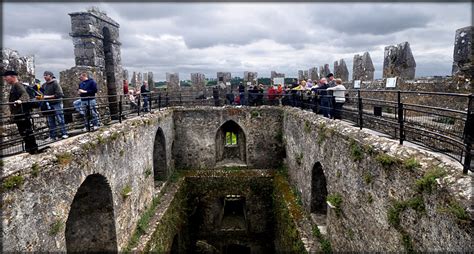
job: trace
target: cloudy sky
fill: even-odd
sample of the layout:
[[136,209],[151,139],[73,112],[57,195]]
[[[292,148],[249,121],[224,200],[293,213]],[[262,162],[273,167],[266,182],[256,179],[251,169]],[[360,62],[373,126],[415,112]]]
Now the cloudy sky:
[[3,3],[3,46],[17,50],[22,55],[35,55],[37,77],[41,77],[44,70],[48,69],[56,73],[74,66],[74,58],[72,41],[69,35],[71,24],[68,13],[85,10],[91,6],[96,6],[120,24],[120,40],[122,44],[122,65],[130,71],[153,71],[156,80],[165,80],[165,72],[180,72],[180,79],[189,79],[190,72],[202,72],[214,79],[217,71],[229,71],[234,76],[242,77],[244,71],[257,71],[259,77],[269,77],[272,70],[285,73],[291,77],[297,77],[297,70],[329,63],[332,71],[334,61],[343,58],[347,64],[351,76],[353,55],[369,51],[376,69],[375,78],[381,78],[384,46],[397,44],[405,41],[409,42],[417,64],[416,76],[451,75],[455,30],[472,24],[472,3],[459,3],[244,3],[27,3]]

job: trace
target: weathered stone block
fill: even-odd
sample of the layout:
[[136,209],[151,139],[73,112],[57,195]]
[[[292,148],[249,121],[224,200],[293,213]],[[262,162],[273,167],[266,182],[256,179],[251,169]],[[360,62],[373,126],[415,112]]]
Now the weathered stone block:
[[353,64],[353,72],[352,79],[355,80],[368,81],[372,81],[374,78],[374,73],[375,69],[369,53],[370,52],[365,52],[362,56],[358,55],[359,54],[354,55]]
[[472,49],[472,38],[474,34],[474,26],[469,26],[456,30],[454,47],[453,60],[452,75],[463,76],[466,78],[471,79],[473,75],[474,67],[473,63],[474,59]]
[[349,77],[349,74],[346,63],[345,63],[344,59],[340,59],[339,62],[335,61],[334,64],[334,74],[335,78],[341,78],[343,82],[344,81],[348,81]]
[[416,63],[411,51],[410,46],[408,42],[404,42],[394,46],[389,46],[385,47],[384,55],[383,74],[383,78],[395,77],[399,77],[406,80],[414,80],[415,76]]

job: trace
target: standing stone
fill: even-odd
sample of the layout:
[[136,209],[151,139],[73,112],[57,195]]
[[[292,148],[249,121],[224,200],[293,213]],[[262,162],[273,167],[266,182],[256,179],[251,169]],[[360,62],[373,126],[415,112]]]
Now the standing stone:
[[335,78],[339,78],[343,80],[341,81],[348,81],[349,77],[349,74],[347,66],[344,60],[345,59],[340,59],[339,62],[337,61],[334,62],[334,74]]
[[148,82],[148,73],[146,72],[143,73],[143,79],[142,77],[143,82],[146,81]]
[[321,78],[325,78],[329,73],[331,73],[329,66],[329,64],[325,64],[324,66],[320,66],[320,76]]
[[150,89],[154,87],[155,87],[154,81],[153,72],[148,72],[147,76],[148,78],[147,80],[150,87]]
[[383,78],[395,77],[399,77],[405,80],[414,80],[415,76],[416,63],[411,51],[410,46],[408,42],[404,42],[394,46],[393,45],[385,47],[384,55],[383,74]]
[[307,81],[308,77],[308,70],[304,70],[303,73],[304,80],[305,78]]
[[317,67],[313,67],[308,70],[308,75],[311,80],[315,81],[319,80],[318,69]]
[[231,81],[231,73],[229,72],[217,72],[217,83],[219,84],[221,83],[226,84],[226,83]]
[[304,74],[303,70],[298,70],[298,80],[303,80],[304,78]]
[[354,80],[369,81],[373,81],[374,79],[374,73],[375,69],[369,53],[370,52],[365,52],[362,56],[358,55],[359,54],[354,55],[353,62],[353,74],[352,79]]
[[132,86],[136,87],[137,81],[137,75],[135,71],[134,71],[132,75],[132,78],[130,84],[131,82]]
[[474,68],[473,64],[474,58],[472,50],[472,37],[474,34],[473,29],[474,31],[474,26],[469,26],[456,30],[455,39],[454,51],[453,56],[453,61],[452,72],[453,76],[462,76],[466,78],[471,79],[474,71],[473,68]]
[[196,90],[203,91],[205,87],[206,82],[205,77],[206,76],[202,73],[191,73],[191,86]]
[[139,72],[137,74],[137,85],[139,88],[142,84],[143,83],[142,74],[143,73]]
[[172,92],[176,92],[180,90],[180,86],[179,73],[166,73],[166,79],[167,87],[167,91]]
[[285,74],[283,73],[279,73],[275,71],[271,71],[271,79],[276,78],[285,78]]
[[257,83],[258,73],[256,72],[245,71],[244,74],[243,81],[244,79],[244,86],[247,86],[247,83],[250,82],[251,82],[251,85],[255,85]]

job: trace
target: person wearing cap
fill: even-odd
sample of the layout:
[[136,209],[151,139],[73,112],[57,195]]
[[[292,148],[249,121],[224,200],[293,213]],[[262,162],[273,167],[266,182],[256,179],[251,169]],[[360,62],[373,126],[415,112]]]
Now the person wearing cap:
[[334,74],[333,73],[329,73],[326,77],[328,80],[328,86],[331,87],[335,87],[336,85],[334,78]]
[[56,140],[57,134],[57,122],[61,132],[61,136],[63,139],[68,138],[67,129],[65,124],[63,108],[63,103],[61,99],[64,95],[61,87],[55,78],[53,73],[50,71],[45,71],[43,76],[46,82],[42,86],[43,94],[42,99],[45,100],[44,103],[47,103],[51,112],[47,116],[48,123],[49,129],[49,140],[47,141],[52,141]]
[[26,91],[25,87],[19,82],[18,77],[18,73],[14,71],[7,71],[3,73],[3,78],[5,82],[11,86],[9,97],[9,106],[11,114],[20,134],[23,138],[25,145],[25,150],[31,154],[35,154],[38,153],[38,147],[33,131],[32,124],[30,120],[30,113],[28,107],[24,107],[23,104],[29,101],[29,96]]

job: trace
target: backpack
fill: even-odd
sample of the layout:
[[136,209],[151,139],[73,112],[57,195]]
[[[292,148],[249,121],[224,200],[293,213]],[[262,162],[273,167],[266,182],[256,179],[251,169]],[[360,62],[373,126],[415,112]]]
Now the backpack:
[[41,93],[37,91],[32,87],[26,84],[23,84],[24,87],[29,97],[29,100],[28,104],[29,108],[40,108],[42,102],[37,99],[36,100],[36,96],[40,96],[41,94]]

